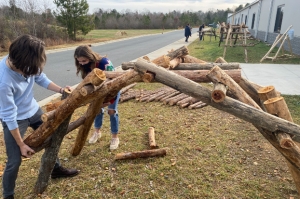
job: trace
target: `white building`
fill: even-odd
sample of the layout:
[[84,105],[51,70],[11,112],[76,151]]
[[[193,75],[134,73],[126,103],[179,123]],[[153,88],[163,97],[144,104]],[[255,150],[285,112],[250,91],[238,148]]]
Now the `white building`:
[[[292,26],[290,33],[293,32],[293,36],[291,41],[293,53],[300,55],[300,24],[297,19],[300,19],[300,0],[257,0],[252,3],[246,7],[239,11],[228,16],[227,23],[234,24],[239,24],[244,23],[247,25],[250,32],[254,37],[262,41],[272,44],[278,34],[282,34],[285,33],[289,26],[293,25]],[[288,45],[285,41],[284,48],[288,50]]]

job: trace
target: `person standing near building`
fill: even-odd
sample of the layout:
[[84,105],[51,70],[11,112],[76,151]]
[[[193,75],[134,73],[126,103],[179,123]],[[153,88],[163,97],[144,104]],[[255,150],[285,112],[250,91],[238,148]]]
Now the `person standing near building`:
[[[21,156],[29,158],[36,152],[23,142],[23,138],[28,126],[36,130],[42,123],[41,117],[43,112],[34,98],[33,87],[35,83],[49,90],[60,93],[63,93],[63,88],[54,83],[43,73],[43,69],[46,62],[45,44],[42,40],[30,35],[22,35],[13,41],[9,48],[9,54],[2,59],[0,63],[0,119],[2,124],[7,157],[7,161],[2,178],[3,192],[3,197],[6,199],[13,199],[15,186],[18,173],[22,161]],[[69,177],[75,176],[78,174],[78,170],[72,169],[67,169],[61,166],[58,157],[51,175],[52,178]]]
[[186,42],[188,42],[188,39],[191,35],[191,29],[188,23],[185,28],[185,34],[184,34],[186,38],[185,41]]
[[[112,63],[108,58],[100,56],[99,54],[93,51],[90,47],[91,46],[83,45],[77,47],[74,53],[75,64],[77,69],[76,75],[80,73],[83,80],[87,75],[90,72],[95,68],[98,68],[104,71],[114,71],[114,67]],[[110,150],[114,150],[118,148],[119,144],[118,131],[119,133],[119,120],[118,109],[117,109],[120,96],[120,92],[118,92],[117,96],[112,100],[103,104],[103,107],[108,106],[108,113],[110,117],[110,121],[111,131],[112,138],[110,144]],[[94,126],[95,130],[92,136],[90,137],[89,142],[91,144],[96,143],[101,136],[100,130],[102,126],[104,113],[104,108],[102,108],[98,111],[100,112],[95,118],[94,122]]]

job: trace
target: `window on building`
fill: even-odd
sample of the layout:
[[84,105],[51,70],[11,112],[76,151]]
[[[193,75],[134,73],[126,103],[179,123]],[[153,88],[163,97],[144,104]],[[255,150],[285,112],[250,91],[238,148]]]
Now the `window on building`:
[[280,5],[282,6],[278,6],[277,11],[275,24],[274,31],[276,33],[280,33],[282,22],[284,11],[284,5]]
[[255,13],[253,13],[252,20],[251,29],[254,29],[255,17]]
[[245,17],[245,25],[247,25],[247,14]]

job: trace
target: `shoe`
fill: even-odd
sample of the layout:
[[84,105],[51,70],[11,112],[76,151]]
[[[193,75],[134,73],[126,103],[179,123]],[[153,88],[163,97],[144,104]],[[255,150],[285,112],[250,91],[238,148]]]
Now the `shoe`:
[[59,168],[54,168],[51,174],[51,177],[52,179],[66,177],[72,177],[78,175],[79,171],[75,169],[67,169],[61,166],[57,167]]
[[111,142],[110,143],[110,150],[114,150],[118,148],[119,142],[119,138],[112,138]]
[[97,133],[96,130],[90,138],[89,141],[90,144],[96,143],[99,138],[101,138],[101,132]]
[[11,195],[4,198],[5,199],[14,199],[14,195]]

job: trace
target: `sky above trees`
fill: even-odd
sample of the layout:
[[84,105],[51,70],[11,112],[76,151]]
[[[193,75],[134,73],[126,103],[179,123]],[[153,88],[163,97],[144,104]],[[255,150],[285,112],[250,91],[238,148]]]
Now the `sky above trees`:
[[237,7],[242,4],[243,6],[247,3],[251,3],[256,0],[202,0],[198,1],[190,0],[180,0],[182,1],[174,0],[101,0],[103,1],[95,0],[87,0],[90,7],[90,13],[93,13],[94,10],[100,8],[105,10],[110,9],[115,9],[120,12],[124,11],[129,8],[131,11],[148,12],[146,11],[153,12],[160,12],[167,13],[174,10],[179,11],[187,11],[196,12],[199,10],[205,12],[212,9],[217,10],[217,9],[221,10],[221,9],[225,10],[228,8],[233,9]]

